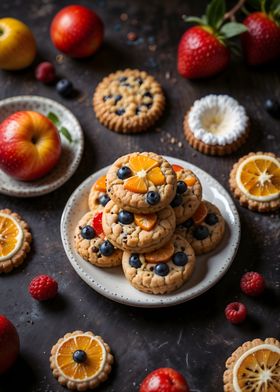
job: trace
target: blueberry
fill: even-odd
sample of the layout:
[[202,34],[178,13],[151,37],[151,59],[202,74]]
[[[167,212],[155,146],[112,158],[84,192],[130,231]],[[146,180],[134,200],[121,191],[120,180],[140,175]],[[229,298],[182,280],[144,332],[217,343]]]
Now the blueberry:
[[130,224],[134,221],[134,217],[133,213],[131,213],[125,210],[121,210],[118,215],[118,221],[123,224],[128,225],[126,224]]
[[143,96],[146,97],[150,97],[151,98],[154,96],[149,92],[145,92]]
[[181,195],[180,194],[176,194],[174,198],[171,203],[171,206],[174,208],[179,206],[183,203],[183,199]]
[[59,94],[64,97],[66,97],[70,96],[73,90],[73,86],[72,82],[67,79],[62,79],[58,81],[56,85],[56,89]]
[[217,222],[218,224],[218,218],[216,214],[214,213],[211,213],[207,214],[207,215],[205,219],[204,218],[205,223],[211,226],[216,224]]
[[169,268],[167,264],[165,263],[160,263],[156,264],[156,265],[154,270],[155,274],[162,276],[164,276],[168,275],[169,271]]
[[182,226],[188,229],[194,224],[194,222],[192,218],[189,218],[189,219],[182,223]]
[[92,226],[88,225],[86,226],[84,226],[81,230],[81,234],[84,239],[90,240],[94,238],[95,236],[95,232]]
[[127,77],[123,76],[124,77],[120,77],[119,80],[121,83],[125,82],[127,79]]
[[120,116],[124,114],[125,112],[125,111],[122,107],[121,109],[117,109],[115,113]]
[[115,104],[122,99],[122,95],[117,95],[115,98],[115,102],[114,100]]
[[106,95],[104,96],[103,97],[103,101],[105,102],[111,98],[112,98],[112,95]]
[[140,77],[136,77],[135,79],[136,83],[137,81],[139,85],[142,85],[143,83],[143,79]]
[[138,105],[135,111],[135,113],[137,116],[140,112],[141,114],[141,107],[139,106]]
[[172,259],[173,263],[177,266],[185,266],[188,261],[188,257],[186,253],[182,252],[177,252],[173,255]]
[[105,241],[101,244],[99,249],[101,254],[104,256],[109,256],[113,254],[114,250],[114,248],[112,244],[107,240]]
[[178,194],[182,194],[186,192],[187,190],[187,186],[184,181],[178,181],[177,184],[177,192]]
[[279,102],[275,100],[267,99],[265,102],[265,108],[268,113],[273,117],[278,118],[280,118],[280,106]]
[[110,201],[110,197],[106,194],[102,194],[99,198],[99,202],[104,208],[109,201]]
[[76,350],[73,354],[73,360],[77,363],[84,363],[87,359],[87,355],[85,351],[81,350]]
[[138,254],[132,254],[129,259],[129,262],[130,266],[136,268],[140,268],[141,266],[141,262],[139,258]]
[[152,106],[152,103],[145,103],[144,106],[146,106],[149,110]]
[[209,235],[209,231],[207,227],[205,226],[199,225],[194,228],[192,234],[193,232],[193,236],[198,240],[202,240],[206,239]]
[[118,178],[123,180],[131,176],[132,174],[131,169],[129,167],[125,166],[124,166],[120,168],[117,173]]
[[147,194],[146,199],[148,204],[153,205],[158,204],[160,200],[160,196],[158,192],[153,191],[149,191]]

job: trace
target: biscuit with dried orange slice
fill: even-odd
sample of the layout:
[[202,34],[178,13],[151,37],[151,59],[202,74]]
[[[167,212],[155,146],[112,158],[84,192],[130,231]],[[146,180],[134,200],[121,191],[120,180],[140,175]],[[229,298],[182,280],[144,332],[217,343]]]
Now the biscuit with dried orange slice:
[[108,195],[106,191],[106,176],[104,175],[100,177],[93,183],[89,194],[88,201],[89,209],[92,211],[102,211],[107,203],[110,201],[110,197]]

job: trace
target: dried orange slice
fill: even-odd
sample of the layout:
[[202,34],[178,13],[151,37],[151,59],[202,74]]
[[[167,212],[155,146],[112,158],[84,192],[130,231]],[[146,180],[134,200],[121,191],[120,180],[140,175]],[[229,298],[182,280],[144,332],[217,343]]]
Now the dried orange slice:
[[175,172],[179,172],[183,170],[183,169],[184,168],[179,165],[173,164],[172,167]]
[[249,198],[258,201],[269,201],[280,197],[280,161],[273,156],[257,154],[250,156],[241,163],[237,170],[236,177],[237,184],[240,190]]
[[136,224],[137,225],[142,229],[148,231],[152,230],[156,224],[157,220],[157,215],[155,214],[134,214],[134,220]]
[[104,175],[97,179],[97,180],[94,185],[94,189],[101,192],[106,192],[106,176]]
[[23,238],[23,231],[21,227],[14,217],[10,215],[4,213],[0,213],[0,261],[6,260],[12,257],[20,248],[22,244]]
[[143,194],[147,192],[148,189],[146,179],[142,177],[140,177],[136,175],[127,179],[124,183],[124,187],[125,189],[135,193],[139,193]]
[[187,186],[193,186],[197,181],[197,180],[194,176],[191,176],[187,177],[184,181]]
[[263,344],[252,348],[245,352],[237,361],[234,367],[233,374],[233,381],[234,391],[239,392],[247,391],[252,392],[258,391],[263,392],[276,392],[280,391],[280,350],[277,346],[269,344]]
[[199,206],[195,212],[192,218],[195,224],[199,224],[203,222],[208,213],[208,209],[205,203],[203,202],[201,202]]
[[174,252],[174,247],[173,243],[169,242],[163,247],[158,250],[148,253],[145,254],[145,260],[150,263],[153,263],[166,262],[170,260]]
[[133,172],[141,172],[142,170],[147,171],[158,165],[158,162],[155,160],[147,156],[143,155],[137,155],[135,156],[131,156],[129,160],[129,165]]
[[157,186],[165,184],[165,177],[162,172],[160,168],[158,167],[154,167],[156,168],[152,168],[147,174],[147,179],[153,183],[153,184]]

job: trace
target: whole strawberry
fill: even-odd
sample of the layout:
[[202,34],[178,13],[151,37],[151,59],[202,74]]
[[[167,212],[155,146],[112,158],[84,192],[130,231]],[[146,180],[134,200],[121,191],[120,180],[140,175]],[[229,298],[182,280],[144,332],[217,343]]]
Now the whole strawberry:
[[225,13],[225,0],[213,0],[207,7],[206,14],[202,18],[192,17],[184,17],[184,21],[197,23],[197,25],[187,30],[181,38],[178,49],[178,73],[184,77],[192,79],[209,77],[219,73],[228,67],[230,60],[230,56],[231,52],[229,46],[229,39],[246,31],[246,27],[239,23],[233,22],[225,23],[224,17]]
[[39,301],[43,301],[51,299],[55,297],[58,291],[58,285],[56,281],[51,277],[47,275],[41,275],[36,277],[31,281],[31,282],[29,286],[29,292],[33,298]]

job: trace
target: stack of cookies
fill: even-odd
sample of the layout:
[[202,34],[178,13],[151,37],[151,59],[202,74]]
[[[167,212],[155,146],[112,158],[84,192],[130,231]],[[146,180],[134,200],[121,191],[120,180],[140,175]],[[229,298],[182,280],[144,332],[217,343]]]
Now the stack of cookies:
[[90,210],[80,221],[75,232],[75,246],[78,253],[86,260],[99,267],[110,267],[122,265],[125,276],[135,288],[144,292],[154,294],[164,294],[175,290],[184,284],[191,276],[194,270],[196,262],[196,256],[213,250],[219,243],[223,237],[225,225],[224,220],[217,207],[206,201],[202,201],[202,189],[200,181],[192,171],[177,165],[172,165],[163,157],[151,152],[136,152],[121,157],[111,166],[106,176],[101,177],[93,184],[89,197],[89,206]]

